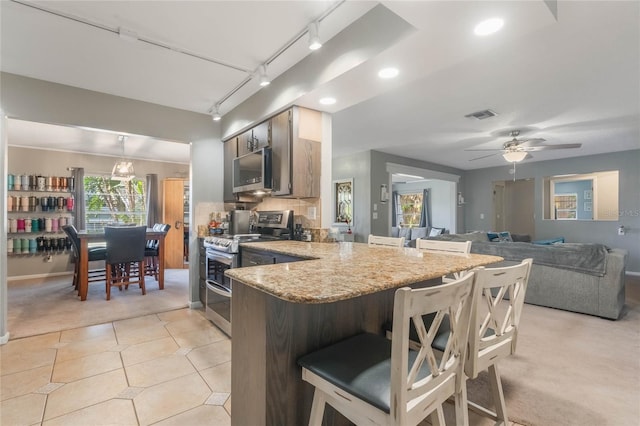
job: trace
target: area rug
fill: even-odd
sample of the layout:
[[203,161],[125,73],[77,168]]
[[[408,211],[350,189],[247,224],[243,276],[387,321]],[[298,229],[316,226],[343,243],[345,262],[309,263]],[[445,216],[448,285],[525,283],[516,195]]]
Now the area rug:
[[96,282],[89,285],[87,301],[81,302],[71,283],[72,277],[67,276],[19,281],[9,281],[8,286],[8,329],[11,340],[19,338],[109,322],[182,308],[188,306],[189,276],[188,269],[170,269],[165,271],[165,283],[164,290],[159,290],[157,282],[150,276],[146,281],[146,295],[142,295],[138,286],[132,286],[127,290],[119,291],[114,287],[111,292],[111,300],[107,302],[104,283]]
[[[628,277],[626,281],[626,304],[620,320],[614,321],[592,316],[525,304],[522,317],[516,354],[503,360],[499,363],[509,420],[523,425],[542,426],[636,426],[640,424],[640,278]],[[487,375],[483,374],[476,379],[468,382],[468,394],[470,400],[486,405],[490,399]]]

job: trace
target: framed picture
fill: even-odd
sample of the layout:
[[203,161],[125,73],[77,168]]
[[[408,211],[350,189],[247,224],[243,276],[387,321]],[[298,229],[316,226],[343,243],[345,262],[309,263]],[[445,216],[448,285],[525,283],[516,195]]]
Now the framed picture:
[[334,216],[334,225],[348,225],[353,227],[353,179],[345,179],[341,180],[337,180],[333,182]]

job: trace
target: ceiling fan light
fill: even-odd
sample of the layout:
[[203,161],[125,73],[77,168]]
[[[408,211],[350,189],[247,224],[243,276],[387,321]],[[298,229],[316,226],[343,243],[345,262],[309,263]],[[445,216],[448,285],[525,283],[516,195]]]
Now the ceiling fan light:
[[503,153],[503,155],[504,159],[509,162],[513,163],[523,161],[527,155],[527,151],[511,151]]

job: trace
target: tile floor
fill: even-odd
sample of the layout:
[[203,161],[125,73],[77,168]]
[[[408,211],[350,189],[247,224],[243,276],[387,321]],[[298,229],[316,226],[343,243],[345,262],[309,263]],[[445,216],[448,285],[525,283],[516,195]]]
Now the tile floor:
[[131,319],[9,341],[6,345],[0,347],[0,422],[3,426],[16,425],[101,425],[108,424],[131,425],[230,425],[231,341],[205,318],[201,310],[180,309]]
[[[36,425],[92,426],[99,425],[212,425],[221,426],[230,425],[231,399],[231,343],[229,338],[206,319],[200,310],[180,309],[167,312],[9,341],[6,345],[0,347],[0,422],[1,426]],[[470,426],[492,425],[493,421],[470,412]],[[453,407],[444,407],[449,422]]]

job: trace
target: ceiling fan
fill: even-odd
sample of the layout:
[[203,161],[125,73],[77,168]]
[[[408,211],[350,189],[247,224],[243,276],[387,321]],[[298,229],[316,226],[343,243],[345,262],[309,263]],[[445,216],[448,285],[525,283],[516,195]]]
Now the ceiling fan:
[[519,130],[512,130],[509,135],[514,139],[504,143],[502,148],[472,149],[468,149],[464,151],[500,151],[472,159],[468,161],[473,161],[485,158],[499,154],[501,152],[506,161],[514,163],[522,161],[526,158],[530,158],[532,156],[528,152],[546,150],[580,148],[581,144],[577,143],[571,144],[545,145],[539,145],[546,140],[541,138],[518,139],[520,132]]

